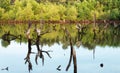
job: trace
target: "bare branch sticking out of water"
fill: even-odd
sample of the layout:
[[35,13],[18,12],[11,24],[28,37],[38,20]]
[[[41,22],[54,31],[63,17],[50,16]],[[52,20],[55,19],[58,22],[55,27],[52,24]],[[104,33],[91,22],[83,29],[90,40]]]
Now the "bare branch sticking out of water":
[[65,28],[64,30],[66,33],[68,37],[69,35],[69,39],[71,50],[69,62],[66,68],[66,70],[67,72],[71,64],[72,58],[73,58],[74,69],[74,73],[77,73],[77,66],[76,53],[75,49],[73,48],[72,39],[71,41],[71,36],[68,30]]
[[72,52],[72,47],[71,50],[69,62],[66,68],[66,70],[67,72],[71,64],[72,58],[73,57],[72,54],[73,50]]
[[56,69],[59,71],[61,71],[60,67],[62,66],[60,64]]
[[28,63],[28,67],[29,73],[32,69],[32,64],[29,58],[27,56],[25,59],[25,64]]
[[38,66],[38,57],[42,59],[42,65],[44,65],[44,57],[43,52],[47,54],[49,58],[52,58],[49,53],[49,52],[53,52],[51,51],[45,51],[39,50],[37,54],[36,53],[35,61]]
[[36,54],[35,61],[37,65],[38,65],[37,59],[38,61],[38,57],[42,58],[43,56],[41,50],[38,50],[38,53]]
[[29,73],[32,69],[32,63],[30,61],[28,64],[28,67]]
[[76,53],[75,49],[71,50],[73,51],[73,59],[74,69],[74,73],[77,73],[77,62]]
[[9,71],[9,67],[7,67],[5,68],[0,69],[3,70]]
[[36,55],[35,60],[36,64],[38,65],[37,59],[38,61],[38,55]]
[[44,56],[43,54],[42,61],[42,65],[44,65]]
[[53,52],[51,51],[41,51],[44,52],[49,56],[47,57],[52,58],[49,53],[49,52]]

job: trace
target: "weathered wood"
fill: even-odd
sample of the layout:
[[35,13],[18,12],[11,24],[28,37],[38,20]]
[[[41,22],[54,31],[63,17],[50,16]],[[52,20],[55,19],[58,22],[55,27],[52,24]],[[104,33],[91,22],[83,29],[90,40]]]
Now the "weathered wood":
[[73,49],[73,45],[70,33],[69,32],[65,27],[64,30],[65,32],[69,38],[70,46],[70,51],[71,49],[70,54],[69,62],[66,68],[66,70],[67,72],[71,64],[73,58],[74,71],[74,73],[77,73],[77,65],[76,52],[74,48]]

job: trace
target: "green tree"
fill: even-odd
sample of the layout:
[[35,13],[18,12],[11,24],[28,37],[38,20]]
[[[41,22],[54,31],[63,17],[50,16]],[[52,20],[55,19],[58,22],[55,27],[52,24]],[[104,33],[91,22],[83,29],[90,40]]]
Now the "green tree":
[[16,14],[16,19],[19,20],[30,20],[34,19],[34,11],[33,13],[31,3],[28,2],[26,8],[25,6],[22,11],[22,8],[17,9],[19,10]]
[[8,11],[10,8],[10,0],[0,0],[0,7],[5,9],[5,11]]
[[1,43],[2,46],[5,47],[9,46],[10,44],[10,42],[2,40]]
[[4,13],[3,15],[2,13],[2,18],[0,19],[10,20],[14,20],[15,19],[15,15],[13,11],[14,10],[9,10],[9,11]]
[[77,18],[77,14],[78,14],[75,6],[68,6],[66,9],[65,16],[66,14],[66,19],[71,20],[76,20]]
[[119,20],[120,18],[120,13],[117,7],[116,9],[112,9],[110,13],[110,18],[109,16],[110,20],[115,20],[115,19]]
[[58,12],[60,16],[60,20],[64,20],[66,16],[65,17],[65,13],[66,9],[65,6],[60,4],[58,7],[59,7],[59,12]]
[[3,13],[4,15],[4,9],[0,7],[0,18],[1,20]]

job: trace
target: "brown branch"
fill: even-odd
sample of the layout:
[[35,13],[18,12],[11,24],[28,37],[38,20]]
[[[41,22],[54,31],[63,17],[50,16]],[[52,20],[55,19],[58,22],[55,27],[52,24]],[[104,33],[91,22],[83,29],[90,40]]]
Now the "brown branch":
[[74,69],[74,73],[77,73],[77,64],[76,53],[75,49],[71,50],[73,51],[73,59]]
[[44,52],[49,56],[47,57],[52,58],[49,53],[49,52],[53,52],[51,51],[41,51]]
[[32,69],[32,64],[30,60],[30,59],[29,55],[30,57],[30,53],[24,60],[25,60],[25,64],[28,63],[28,67],[29,73]]
[[42,57],[42,65],[44,65],[44,54]]
[[66,71],[68,71],[69,67],[70,67],[72,59],[73,58],[74,69],[74,73],[77,73],[77,66],[76,53],[73,47],[72,40],[71,41],[71,36],[68,30],[65,28],[64,30],[69,38],[69,39],[71,50],[69,62],[66,68]]
[[72,54],[73,52],[71,47],[71,50],[69,62],[66,68],[66,70],[67,72],[71,64],[72,58],[73,57]]

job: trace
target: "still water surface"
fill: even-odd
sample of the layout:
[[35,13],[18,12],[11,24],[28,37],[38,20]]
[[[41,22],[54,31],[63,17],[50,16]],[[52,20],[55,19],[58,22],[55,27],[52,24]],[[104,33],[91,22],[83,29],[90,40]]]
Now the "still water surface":
[[[76,48],[77,59],[78,73],[119,73],[120,71],[120,48],[109,47],[107,46],[103,47],[97,46],[95,50],[95,57],[93,60],[93,53],[92,49],[91,51],[81,46],[80,48]],[[27,67],[28,66],[24,64],[24,59],[26,55],[27,51],[26,53],[27,45],[25,44],[21,44],[21,45],[13,41],[10,46],[6,47],[8,48],[3,48],[0,44],[0,68],[9,67],[9,71],[6,71],[0,70],[0,73],[28,73]],[[69,59],[70,49],[63,50],[62,47],[62,45],[54,44],[54,45],[50,47],[46,46],[42,47],[46,50],[49,49],[54,51],[49,54],[53,57],[51,59],[46,56],[45,54],[45,63],[43,67],[42,64],[41,60],[39,60],[39,64],[37,65],[35,64],[34,57],[35,57],[33,53],[33,55],[31,55],[31,59],[33,64],[33,71],[30,73],[62,73],[66,73],[65,69],[68,63]],[[73,66],[71,63],[71,66],[67,73],[72,73],[73,73]],[[61,71],[56,70],[56,68],[59,66],[57,65],[61,65]],[[103,63],[104,65],[104,67],[102,68],[100,67],[100,63]],[[37,50],[34,48],[33,48],[33,49]]]
[[[109,43],[101,46],[101,44],[95,43],[97,44],[93,46],[95,47],[91,49],[88,48],[90,47],[86,47],[85,44],[81,44],[79,47],[75,45],[73,45],[74,43],[72,45],[76,53],[77,71],[77,73],[120,73],[120,46],[110,46]],[[66,69],[66,68],[68,64],[70,58],[71,46],[71,45],[67,44],[69,45],[65,48],[63,48],[64,44],[64,42],[62,41],[58,43],[54,42],[52,45],[46,44],[42,45],[42,50],[46,51],[50,50],[49,54],[51,57],[51,58],[46,54],[48,53],[43,53],[44,57],[44,66],[42,63],[42,59],[38,58],[37,63],[38,61],[38,66],[35,61],[35,60],[37,49],[35,45],[32,46],[32,52],[36,52],[34,54],[30,54],[30,59],[32,66],[32,70],[29,72],[34,73],[75,73],[74,70],[74,66],[73,59],[70,66],[67,72]],[[28,52],[28,42],[23,42],[20,44],[19,42],[15,42],[18,40],[12,40],[8,46],[6,47],[1,44],[0,45],[0,69],[1,67],[0,73],[29,73],[28,68],[28,64],[29,63],[25,64],[24,57],[25,59]],[[8,71],[6,70],[1,70],[4,69],[7,67],[8,67]],[[0,42],[3,43],[3,41],[1,38]],[[100,64],[103,64],[103,67],[100,66]],[[58,71],[58,66],[60,66]],[[84,36],[83,39],[85,39]],[[82,41],[85,42],[87,41]],[[89,44],[88,46],[90,46]],[[118,34],[119,36],[119,33]],[[87,38],[87,35],[86,36]],[[97,37],[98,39],[98,36]],[[104,40],[105,42],[105,39]]]

